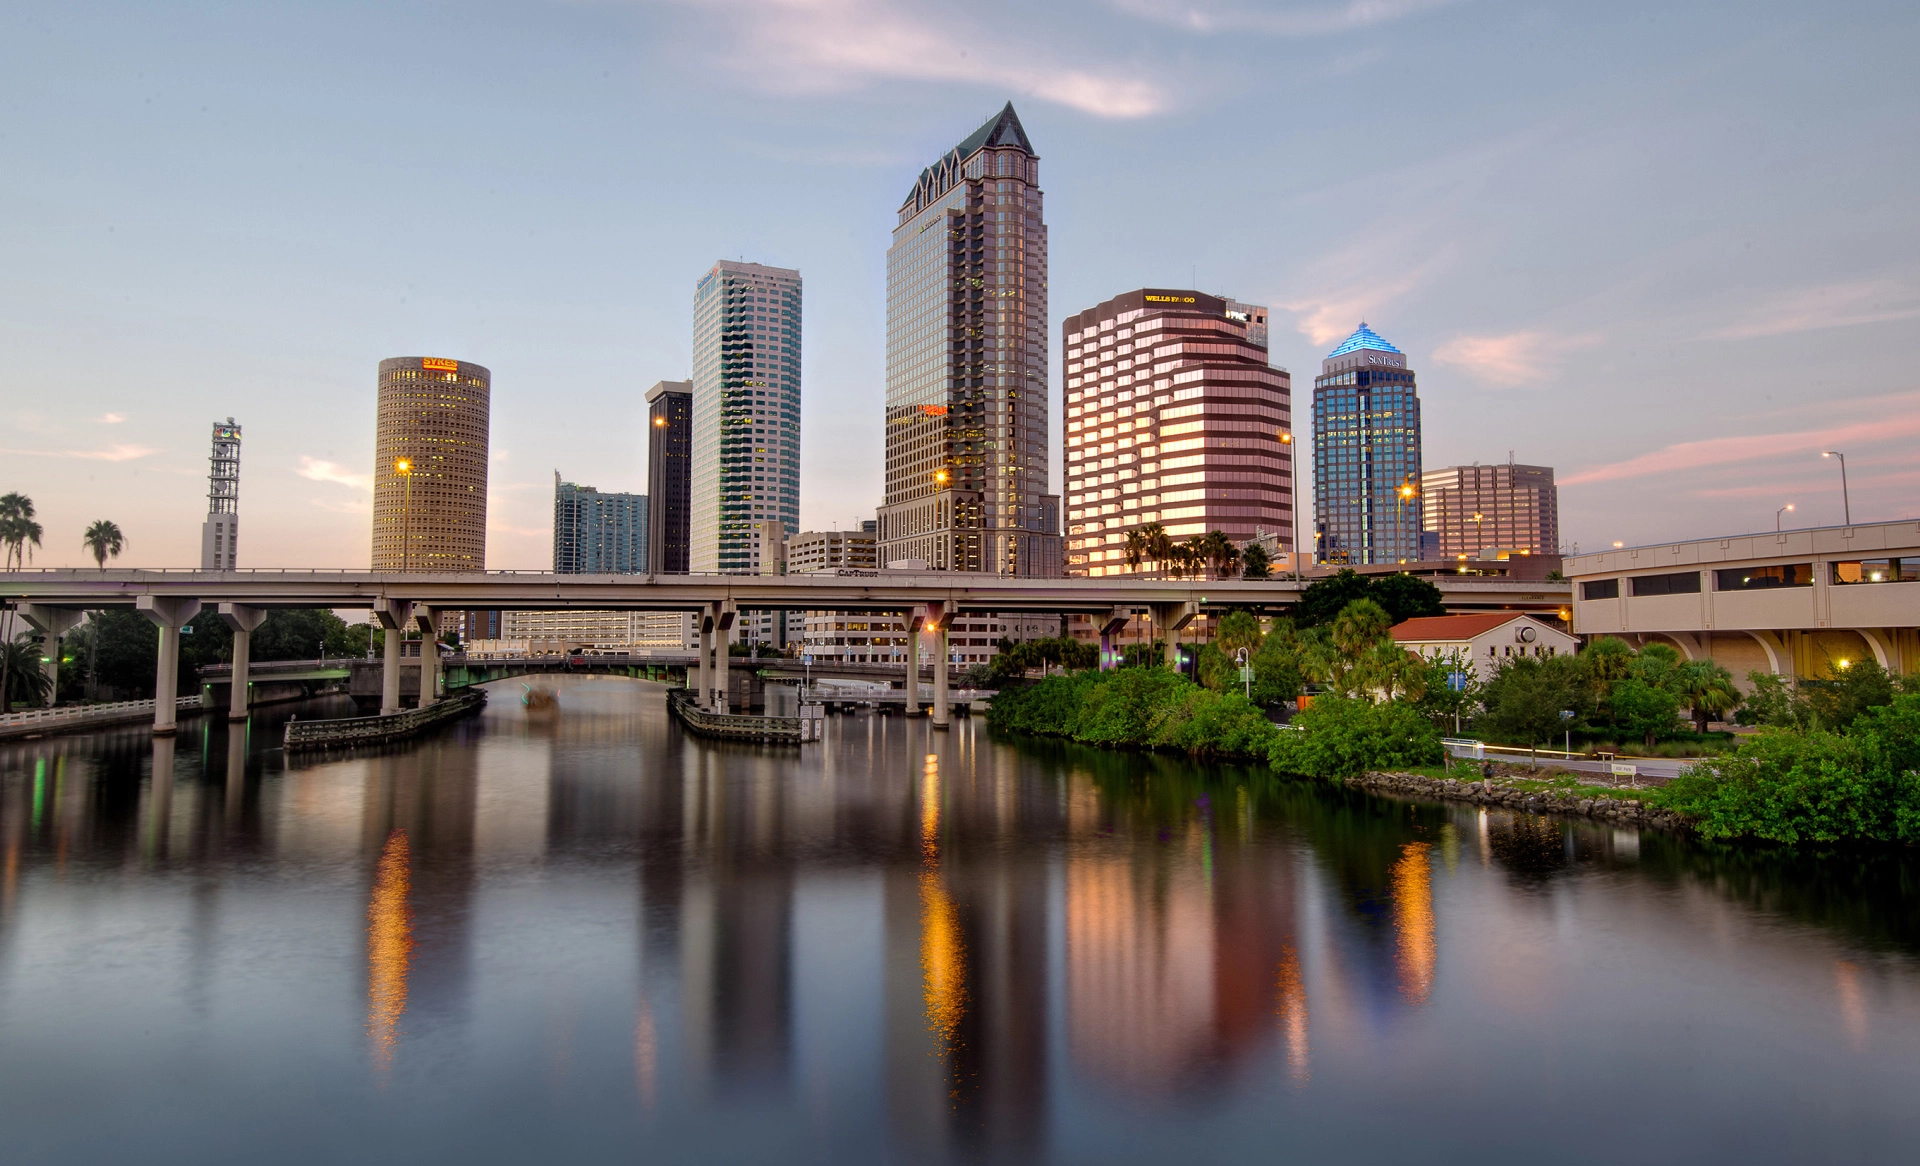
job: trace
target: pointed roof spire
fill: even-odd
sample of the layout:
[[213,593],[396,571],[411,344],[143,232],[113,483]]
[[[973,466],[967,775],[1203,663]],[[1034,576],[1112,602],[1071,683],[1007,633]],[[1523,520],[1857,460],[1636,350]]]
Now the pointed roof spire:
[[1326,355],[1328,360],[1359,350],[1371,350],[1399,354],[1401,351],[1378,335],[1363,321],[1356,330],[1334,350]]
[[982,148],[1011,146],[1031,154],[1035,153],[1010,100],[1000,112],[991,118],[957,147],[955,151],[962,160]]

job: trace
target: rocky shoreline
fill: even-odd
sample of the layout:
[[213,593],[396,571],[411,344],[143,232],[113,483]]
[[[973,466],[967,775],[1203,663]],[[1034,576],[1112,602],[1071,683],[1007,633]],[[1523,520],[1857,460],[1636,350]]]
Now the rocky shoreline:
[[1549,791],[1530,792],[1486,780],[1435,779],[1416,774],[1387,772],[1370,772],[1346,780],[1346,784],[1376,792],[1424,796],[1535,813],[1558,813],[1625,825],[1689,833],[1692,828],[1690,819],[1668,810],[1647,806],[1640,799],[1579,797],[1572,794]]

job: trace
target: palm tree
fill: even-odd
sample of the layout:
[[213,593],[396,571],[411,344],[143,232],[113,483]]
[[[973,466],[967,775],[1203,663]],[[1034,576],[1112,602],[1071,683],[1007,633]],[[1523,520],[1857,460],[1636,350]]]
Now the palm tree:
[[126,541],[125,536],[117,524],[109,520],[98,520],[88,526],[83,536],[83,545],[95,559],[99,569],[104,570],[104,564],[109,557],[117,557],[125,547]]
[[40,664],[42,645],[38,634],[28,631],[13,637],[0,647],[0,712],[10,712],[18,700],[33,706],[44,703],[48,697],[49,679]]
[[1138,571],[1146,556],[1147,542],[1143,530],[1137,528],[1127,532],[1125,537],[1124,560],[1131,571]]
[[1676,671],[1676,692],[1691,709],[1697,732],[1705,734],[1713,714],[1722,713],[1741,704],[1741,696],[1729,671],[1709,658],[1684,663]]
[[1204,571],[1208,556],[1208,545],[1204,536],[1194,534],[1178,546],[1180,565],[1183,573],[1189,573],[1198,576]]
[[1174,556],[1174,544],[1160,522],[1151,522],[1140,528],[1143,539],[1143,552],[1147,560],[1158,563],[1164,568],[1169,567]]
[[1202,540],[1206,548],[1206,556],[1214,570],[1216,578],[1224,579],[1232,576],[1239,566],[1240,554],[1238,547],[1224,532],[1216,529],[1208,533]]
[[35,509],[31,499],[17,492],[12,492],[0,497],[0,543],[5,545],[5,567],[9,569],[20,566],[31,559],[31,549],[40,546],[43,530],[40,524],[34,521]]

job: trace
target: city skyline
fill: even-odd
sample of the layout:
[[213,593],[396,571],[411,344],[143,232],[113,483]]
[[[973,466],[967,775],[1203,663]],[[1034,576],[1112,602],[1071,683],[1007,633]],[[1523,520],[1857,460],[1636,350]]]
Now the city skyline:
[[[409,40],[364,60],[365,40],[297,8],[220,27],[192,10],[163,25],[136,13],[107,33],[74,13],[46,13],[1,86],[32,118],[0,147],[12,175],[0,235],[11,261],[0,373],[12,417],[8,487],[36,497],[48,535],[35,563],[84,565],[79,530],[104,517],[128,531],[127,565],[191,565],[204,512],[205,417],[247,416],[248,566],[364,563],[373,410],[365,368],[391,351],[459,352],[497,371],[488,565],[533,568],[548,558],[544,473],[553,465],[612,489],[644,489],[639,387],[689,368],[686,283],[717,254],[749,254],[810,275],[802,529],[852,525],[881,493],[878,468],[843,453],[878,446],[884,239],[873,227],[924,160],[1010,97],[1047,151],[1053,333],[1062,309],[1145,283],[1222,289],[1274,307],[1273,363],[1297,374],[1362,317],[1420,357],[1429,465],[1520,460],[1557,467],[1565,539],[1588,548],[1766,526],[1767,512],[1790,500],[1808,526],[1839,520],[1839,473],[1820,450],[1847,450],[1856,521],[1903,517],[1914,474],[1904,446],[1920,428],[1920,397],[1898,357],[1920,317],[1904,137],[1916,100],[1894,82],[1915,21],[1893,8],[1821,25],[1784,9],[1541,11],[1517,30],[1498,4],[1392,7],[1312,29],[1222,16],[1178,28],[1110,9],[1094,37],[1042,14],[1018,60],[945,69],[768,52],[770,31],[744,43],[765,74],[693,105],[671,97],[698,48],[722,43],[707,18],[576,12],[517,42],[520,18],[490,11],[459,30],[418,9],[399,9],[398,25],[581,84],[518,109],[490,95],[449,107],[427,76],[371,98],[350,83]],[[375,176],[484,140],[497,151],[486,177],[412,192]],[[1155,230],[1126,233],[1142,206],[1134,160],[1157,153],[1208,172],[1209,183],[1155,186]],[[313,50],[303,68],[214,80],[234,50],[286,40],[291,26]],[[1397,168],[1392,185],[1334,175],[1324,163],[1360,137]],[[561,186],[541,177],[586,134],[605,141]],[[920,27],[904,7],[874,4],[875,27]],[[674,184],[634,180],[663,160],[678,164]],[[529,118],[566,127],[550,142],[518,129]],[[1208,112],[1230,99],[1253,112],[1231,123]],[[764,192],[783,173],[789,197],[776,207]],[[1048,346],[1057,418],[1061,353]],[[1524,51],[1578,42],[1582,55]],[[664,111],[631,126],[635,102]]]

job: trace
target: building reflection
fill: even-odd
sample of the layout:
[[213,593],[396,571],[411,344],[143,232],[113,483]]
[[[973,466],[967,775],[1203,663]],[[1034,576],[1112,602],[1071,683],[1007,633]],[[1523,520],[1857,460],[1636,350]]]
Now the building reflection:
[[389,834],[376,867],[367,915],[368,1006],[367,1025],[375,1070],[383,1073],[390,1069],[399,1037],[401,1018],[406,1009],[409,973],[413,950],[412,913],[409,903],[410,881],[410,853],[405,829],[395,829]]
[[1428,1002],[1432,989],[1437,958],[1431,880],[1430,844],[1423,842],[1407,842],[1390,872],[1394,903],[1394,922],[1397,938],[1396,960],[1401,995],[1409,1004],[1422,1005]]

